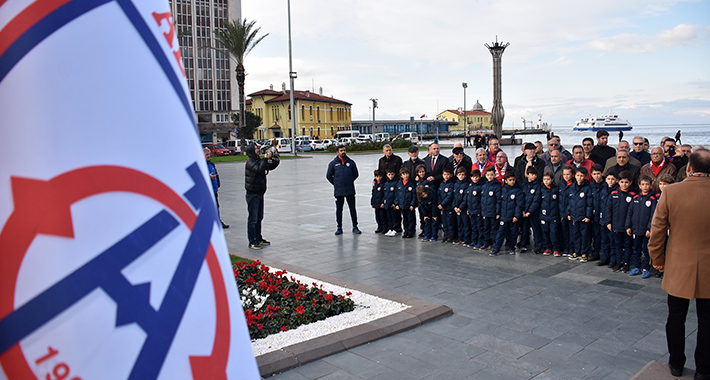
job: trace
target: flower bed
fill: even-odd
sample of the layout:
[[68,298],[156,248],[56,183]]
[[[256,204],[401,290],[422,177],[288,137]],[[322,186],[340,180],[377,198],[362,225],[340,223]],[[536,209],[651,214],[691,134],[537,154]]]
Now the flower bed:
[[[253,262],[237,262],[233,264],[234,275],[238,286],[249,332],[252,340],[258,339],[282,331],[287,331],[309,323],[354,310],[355,304],[350,298],[324,291],[321,286],[314,281],[311,286],[302,283],[291,276],[290,280],[285,276],[288,272],[281,270],[271,273],[269,268],[257,260]],[[350,297],[350,291],[345,294]]]

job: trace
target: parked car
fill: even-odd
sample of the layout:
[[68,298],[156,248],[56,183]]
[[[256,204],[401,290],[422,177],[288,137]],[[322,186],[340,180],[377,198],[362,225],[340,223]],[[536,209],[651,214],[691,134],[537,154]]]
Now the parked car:
[[327,145],[321,140],[312,140],[310,144],[311,148],[315,151],[320,150],[325,150],[327,149]]
[[395,137],[395,140],[406,140],[410,141],[415,144],[419,143],[418,142],[418,136],[416,132],[403,132]]
[[338,143],[344,145],[352,144],[356,144],[357,143],[357,139],[353,137],[343,137],[338,140]]
[[390,139],[390,134],[385,132],[386,133],[375,133],[373,136],[373,140],[376,141],[389,141]]
[[361,134],[356,138],[356,142],[359,143],[368,143],[372,141],[372,136],[368,134]]
[[230,150],[224,147],[223,145],[219,144],[203,144],[203,147],[206,147],[210,149],[210,151],[211,155],[216,157],[223,156],[228,156],[231,154]]
[[297,141],[296,144],[296,150],[300,152],[307,152],[312,150],[311,146],[310,145],[307,141]]
[[325,145],[326,145],[326,150],[329,146],[333,145],[337,145],[337,141],[333,139],[326,139],[322,140]]

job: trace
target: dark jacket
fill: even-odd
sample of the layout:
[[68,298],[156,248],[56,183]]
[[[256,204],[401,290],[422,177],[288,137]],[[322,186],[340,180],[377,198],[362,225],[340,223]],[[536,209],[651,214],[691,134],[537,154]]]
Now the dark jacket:
[[393,180],[388,180],[384,182],[384,201],[383,201],[385,209],[392,209],[395,204],[396,190],[398,181],[395,177]]
[[472,158],[464,153],[462,160],[457,164],[459,165],[455,165],[454,161],[454,155],[450,156],[448,160],[449,160],[449,166],[452,170],[455,175],[457,170],[459,166],[460,167],[464,167],[466,169],[467,175],[471,172],[472,168]]
[[548,187],[543,184],[540,188],[540,211],[539,215],[541,220],[549,221],[560,220],[559,209],[559,186],[554,186]]
[[432,156],[427,156],[424,160],[425,165],[426,169],[426,176],[434,176],[434,185],[438,186],[443,180],[443,169],[447,167],[448,163],[448,157],[441,154],[436,157],[435,166],[432,170],[431,165]]
[[[401,168],[403,163],[402,158],[397,155],[393,153],[389,158],[383,155],[378,162],[378,169],[383,173],[381,174],[386,175],[386,171],[389,169],[393,170],[396,178],[399,178],[400,174],[399,172]],[[414,177],[415,174],[410,173],[410,177]]]
[[593,214],[594,216],[593,221],[599,221],[599,216],[600,210],[597,197],[600,192],[605,188],[608,187],[605,181],[598,183],[591,181],[590,184],[592,191],[591,195],[593,199]]
[[481,188],[481,212],[482,216],[489,217],[496,217],[498,210],[498,205],[500,194],[501,188],[500,183],[495,178],[492,180],[484,183]]
[[408,210],[410,206],[411,207],[417,207],[416,184],[412,179],[408,180],[406,186],[403,181],[400,179],[397,184],[395,195],[395,205],[400,207],[400,209]]
[[572,184],[568,186],[566,182],[562,180],[559,185],[559,215],[561,219],[567,219],[567,209],[570,196],[570,191]]
[[437,196],[437,206],[441,205],[443,210],[453,210],[453,185],[457,180],[454,176],[447,181],[442,181],[439,186]]
[[[515,168],[516,182],[520,184],[527,182],[526,172],[527,164],[527,159],[528,158],[524,157],[519,160],[516,158]],[[535,156],[532,162],[533,167],[535,167],[537,171],[537,178],[541,179],[544,173],[546,166],[546,162],[542,159]]]
[[409,172],[410,174],[410,178],[415,178],[417,175],[416,171],[416,167],[420,165],[424,165],[424,161],[417,157],[413,163],[412,160],[408,158],[407,160],[403,162],[401,166],[402,168],[406,168]]
[[627,218],[628,209],[633,199],[636,194],[631,191],[623,192],[618,188],[615,190],[611,191],[607,201],[606,214],[604,217],[607,225],[611,224],[613,232],[625,232],[626,216]]
[[626,171],[630,175],[631,181],[631,188],[634,189],[637,187],[638,180],[640,172],[640,168],[629,163],[623,167],[621,167],[617,164],[608,168],[604,174],[614,174],[619,179],[619,173]]
[[464,213],[467,209],[466,198],[466,193],[471,184],[471,180],[467,177],[462,181],[457,179],[453,186],[454,195],[453,206],[455,208],[460,208]]
[[479,180],[479,182],[475,183],[472,182],[466,191],[466,195],[465,197],[466,203],[466,207],[469,215],[481,215],[481,198],[482,192],[481,192],[484,180]]
[[379,208],[384,202],[384,182],[373,181],[372,192],[370,203],[375,208]]
[[497,214],[500,215],[500,221],[505,222],[512,222],[514,217],[520,220],[524,207],[525,197],[520,187],[506,185],[502,187],[498,204],[498,210]]
[[214,163],[209,160],[207,160],[208,173],[211,175],[215,175],[215,179],[210,177],[210,180],[212,185],[213,191],[216,194],[218,191],[219,186],[220,188],[220,179]]
[[625,225],[626,229],[631,228],[634,235],[641,237],[645,237],[646,230],[650,231],[650,224],[649,222],[653,215],[653,213],[657,199],[653,193],[650,193],[646,195],[639,194],[635,195],[628,209]]
[[636,159],[640,162],[641,166],[645,165],[651,162],[651,157],[649,153],[644,150],[640,152],[636,152],[635,150],[631,150],[631,152],[629,152],[630,157],[632,157]]
[[256,194],[265,194],[267,187],[267,181],[266,177],[269,171],[274,169],[279,165],[280,160],[272,158],[268,159],[259,157],[259,156],[255,151],[255,143],[250,143],[246,148],[246,154],[249,158],[245,165],[245,189],[247,193]]
[[573,221],[581,221],[586,218],[592,221],[594,216],[593,211],[593,205],[594,201],[592,193],[592,188],[587,180],[586,180],[580,185],[576,182],[569,187],[569,192],[570,196],[567,205],[567,215],[570,216]]
[[354,181],[358,178],[359,175],[357,167],[353,160],[346,156],[344,165],[337,155],[329,164],[326,175],[326,179],[334,186],[334,197],[354,195],[355,191]]
[[[553,174],[555,182],[555,183],[559,184],[563,181],[562,177],[564,164],[565,163],[561,162],[560,163],[556,169],[557,170],[554,169],[552,164],[548,163],[545,167],[544,172],[548,172]],[[538,178],[542,178],[542,175],[538,173]]]
[[608,224],[606,216],[606,209],[609,196],[611,192],[618,189],[618,184],[611,188],[606,184],[595,194],[595,219],[600,225],[605,226]]
[[435,204],[434,202],[434,198],[435,191],[430,191],[429,196],[418,201],[418,206],[419,212],[421,217],[433,217]]
[[527,181],[523,183],[522,189],[524,190],[525,206],[524,211],[536,216],[538,215],[540,208],[541,201],[540,194],[540,190],[541,186],[538,180],[531,182]]
[[616,156],[616,150],[613,148],[607,145],[603,146],[596,144],[590,153],[595,156],[600,162],[593,161],[597,164],[604,166],[607,160],[611,157]]

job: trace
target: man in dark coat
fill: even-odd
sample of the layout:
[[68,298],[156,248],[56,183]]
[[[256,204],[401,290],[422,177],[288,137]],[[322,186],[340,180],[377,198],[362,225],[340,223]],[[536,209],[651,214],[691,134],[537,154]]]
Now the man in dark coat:
[[537,170],[538,176],[541,180],[546,165],[544,160],[537,157],[535,144],[531,143],[527,143],[523,146],[524,150],[524,154],[520,160],[516,160],[515,165],[516,183],[522,186],[527,182],[526,171],[528,166],[534,166]]
[[394,171],[396,178],[399,178],[399,172],[402,166],[402,158],[394,154],[392,148],[389,144],[383,145],[383,152],[384,156],[379,159],[378,164],[378,168],[382,173],[386,173],[390,169]]
[[628,151],[622,149],[616,153],[617,165],[612,166],[605,170],[604,175],[610,174],[614,174],[615,178],[619,178],[619,173],[625,171],[629,174],[631,181],[631,188],[635,190],[637,187],[640,170],[638,166],[633,165],[629,163],[629,155]]
[[594,162],[603,166],[605,165],[607,160],[612,157],[616,154],[616,150],[608,145],[608,139],[609,133],[605,130],[602,129],[597,132],[597,143],[592,150],[591,154],[596,155],[594,156],[598,157],[599,162],[595,161]]
[[651,162],[651,157],[649,153],[645,150],[644,143],[644,138],[641,136],[635,136],[632,141],[633,145],[633,149],[630,153],[630,156],[636,159],[640,162],[641,166],[643,166]]
[[271,244],[261,236],[261,227],[263,218],[264,202],[264,196],[267,186],[267,181],[266,177],[269,171],[273,170],[279,165],[280,161],[278,157],[272,157],[273,153],[270,149],[262,160],[259,156],[259,146],[252,142],[246,148],[246,153],[249,158],[245,165],[245,181],[246,199],[248,215],[247,230],[250,249],[260,249],[265,245]]
[[419,155],[419,147],[416,145],[411,145],[408,149],[408,153],[409,159],[402,163],[402,168],[406,168],[410,174],[410,178],[415,178],[417,174],[416,171],[417,166],[424,165],[424,161],[418,157]]
[[459,142],[454,147],[452,151],[452,156],[449,157],[449,166],[455,174],[458,167],[464,167],[467,172],[467,177],[472,167],[472,162],[470,156],[466,155],[463,148]]
[[440,148],[438,143],[430,143],[428,150],[429,155],[423,160],[427,171],[427,180],[434,183],[437,188],[443,179],[443,170],[448,164],[448,158],[440,154]]
[[329,163],[326,175],[326,179],[334,186],[334,194],[336,201],[336,215],[337,229],[334,235],[340,235],[343,233],[342,228],[342,215],[345,201],[347,201],[350,213],[352,224],[352,232],[356,234],[362,234],[358,227],[355,199],[355,188],[354,181],[358,178],[359,174],[355,162],[346,155],[346,146],[340,145],[337,150],[337,156]]

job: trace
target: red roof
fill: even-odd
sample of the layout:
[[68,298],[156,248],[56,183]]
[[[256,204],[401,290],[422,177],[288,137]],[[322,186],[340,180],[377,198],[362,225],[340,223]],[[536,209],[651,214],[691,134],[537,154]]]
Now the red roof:
[[[471,111],[466,111],[466,115],[491,115],[491,113],[489,112],[477,110],[469,110]],[[449,112],[453,113],[457,115],[461,115],[462,113],[461,111],[457,110],[446,110]]]
[[281,127],[277,124],[276,123],[272,126],[268,128],[271,129],[275,129],[273,130],[279,129],[280,131]]
[[[301,100],[340,104],[351,105],[351,103],[331,97],[323,96],[316,93],[304,91],[294,91],[294,100]],[[288,101],[290,100],[290,92],[288,89],[285,93],[269,90],[264,90],[248,95],[251,96],[276,95],[279,96],[266,101],[266,103],[274,103]]]

